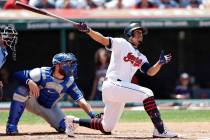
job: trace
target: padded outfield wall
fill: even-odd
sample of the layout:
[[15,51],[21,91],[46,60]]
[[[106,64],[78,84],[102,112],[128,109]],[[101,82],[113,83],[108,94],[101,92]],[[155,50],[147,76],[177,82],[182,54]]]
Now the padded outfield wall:
[[[141,84],[154,90],[156,98],[168,98],[170,93],[172,93],[177,78],[180,72],[186,71],[195,76],[201,87],[209,88],[210,78],[209,72],[210,70],[210,51],[209,47],[210,29],[210,10],[201,10],[197,9],[193,10],[179,9],[175,9],[167,10],[163,9],[161,10],[97,10],[62,10],[50,11],[67,18],[77,21],[85,21],[94,29],[108,36],[122,36],[124,26],[128,25],[130,22],[135,21],[141,22],[141,24],[149,29],[149,34],[144,39],[144,44],[142,50],[148,57],[148,59],[151,63],[155,63],[159,56],[160,50],[163,49],[167,52],[172,52],[173,60],[171,64],[166,66],[156,77],[151,78],[137,72]],[[90,93],[92,88],[92,84],[94,76],[94,53],[101,45],[93,41],[87,36],[73,29],[71,24],[67,23],[61,21],[22,10],[16,11],[9,10],[7,11],[0,11],[0,25],[5,24],[11,24],[15,26],[19,33],[19,39],[17,51],[17,62],[14,63],[11,59],[8,59],[7,64],[3,67],[9,70],[10,76],[13,71],[25,69],[29,69],[42,66],[51,66],[51,59],[54,54],[63,51],[75,53],[79,61],[79,78],[77,81],[87,98]],[[6,83],[4,89],[6,97],[3,99],[9,100],[15,85],[15,83],[9,79],[9,84]]]

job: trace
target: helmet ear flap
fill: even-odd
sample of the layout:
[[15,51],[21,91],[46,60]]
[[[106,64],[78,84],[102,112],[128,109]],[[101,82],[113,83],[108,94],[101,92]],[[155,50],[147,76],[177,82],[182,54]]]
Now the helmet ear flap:
[[128,31],[130,30],[125,29],[124,31],[124,35],[126,39],[128,39],[132,36],[132,32]]
[[131,31],[126,32],[125,34],[124,32],[125,38],[125,39],[129,41],[132,36],[133,38],[134,33],[133,35],[133,31],[129,30]]
[[132,30],[131,33],[130,37],[133,37],[134,36],[134,32]]

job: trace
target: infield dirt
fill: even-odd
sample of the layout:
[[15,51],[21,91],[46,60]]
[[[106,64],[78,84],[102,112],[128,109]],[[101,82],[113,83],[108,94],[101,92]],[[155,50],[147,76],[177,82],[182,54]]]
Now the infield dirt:
[[[131,139],[129,140],[136,139],[153,139],[152,137],[153,127],[151,123],[119,123],[114,130],[112,135],[103,135],[98,131],[97,131],[82,127],[78,127],[76,130],[74,138],[68,137],[67,135],[58,133],[52,128],[48,125],[42,125],[38,124],[32,125],[19,125],[19,130],[20,134],[16,136],[7,136],[5,133],[5,126],[0,126],[0,139],[3,140],[62,140],[73,139],[90,140],[109,139],[107,140],[114,139],[120,139],[124,140]],[[180,137],[175,139],[200,140],[210,140],[210,122],[201,122],[175,123],[167,122],[165,123],[170,130],[174,131],[180,135]],[[166,140],[168,139],[163,139]]]

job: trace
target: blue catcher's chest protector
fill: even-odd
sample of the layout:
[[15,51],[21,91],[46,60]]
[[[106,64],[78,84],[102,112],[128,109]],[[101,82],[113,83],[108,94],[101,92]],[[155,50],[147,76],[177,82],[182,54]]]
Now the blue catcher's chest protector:
[[60,98],[62,98],[61,94],[66,92],[65,91],[72,85],[73,81],[74,83],[74,78],[72,77],[68,77],[63,80],[58,80],[52,77],[52,69],[49,67],[42,67],[41,70],[41,74],[42,78],[39,85],[40,89],[40,95],[37,99],[39,104],[47,108],[51,108]]

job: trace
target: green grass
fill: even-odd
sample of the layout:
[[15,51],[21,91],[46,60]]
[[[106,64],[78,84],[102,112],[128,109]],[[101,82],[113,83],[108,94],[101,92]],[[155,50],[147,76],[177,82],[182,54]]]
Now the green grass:
[[[173,122],[210,122],[210,111],[208,110],[196,110],[198,111],[192,110],[163,110],[159,112],[161,112],[161,116],[164,121]],[[150,121],[149,117],[147,116],[146,112],[142,111],[126,111],[122,114],[121,121],[124,122],[134,122],[139,121],[141,122]]]
[[[210,111],[208,110],[162,110],[161,113],[162,118],[164,121],[173,122],[210,122]],[[149,122],[150,120],[145,111],[124,111],[124,112],[121,117],[120,121],[123,122]],[[46,124],[46,122],[42,119],[41,118],[26,111],[23,115],[20,121],[20,124],[37,124],[35,123],[42,124]],[[82,118],[87,118],[88,116],[82,111],[67,111],[64,113],[69,114]],[[0,123],[1,125],[5,125],[8,117],[8,112],[0,112]]]

